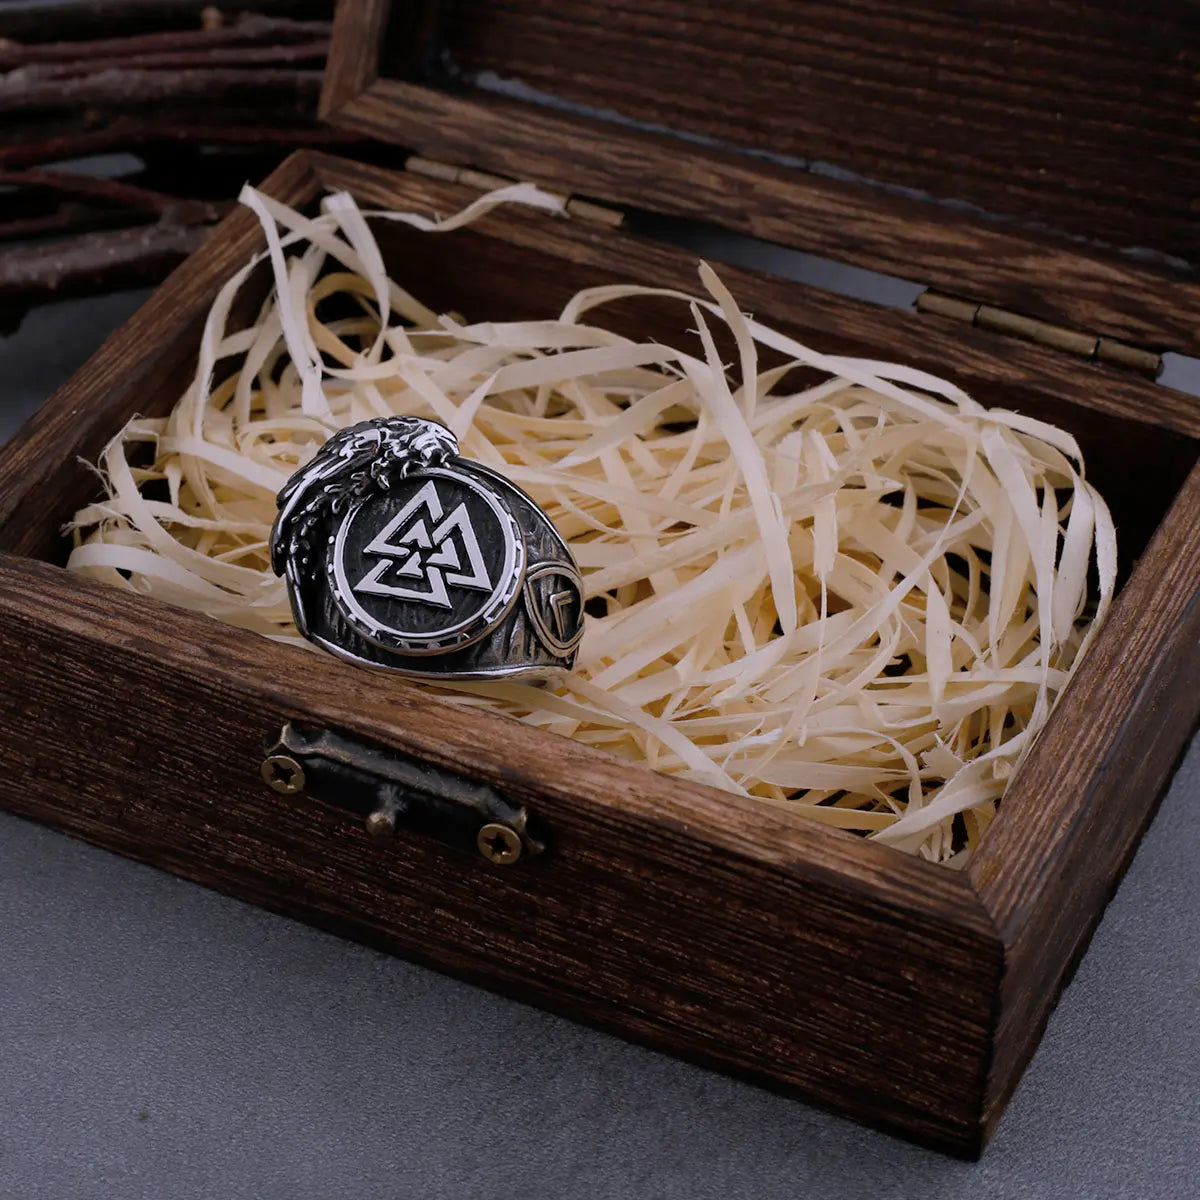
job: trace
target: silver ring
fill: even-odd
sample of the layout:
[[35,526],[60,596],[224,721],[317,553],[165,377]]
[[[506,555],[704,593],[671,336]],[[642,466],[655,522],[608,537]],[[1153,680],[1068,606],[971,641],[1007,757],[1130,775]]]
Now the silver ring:
[[285,578],[296,628],[307,639],[336,655],[362,665],[438,680],[546,679],[573,666],[584,623],[582,579],[566,542],[530,497],[497,473],[459,456],[456,437],[436,422],[410,417],[369,420],[335,433],[309,463],[295,472],[277,495],[278,513],[271,535],[272,568]]

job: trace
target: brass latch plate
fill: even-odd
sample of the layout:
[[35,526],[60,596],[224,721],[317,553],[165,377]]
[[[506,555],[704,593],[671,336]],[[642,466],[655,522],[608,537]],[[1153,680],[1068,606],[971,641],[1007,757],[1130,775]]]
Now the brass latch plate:
[[331,730],[308,731],[288,722],[267,744],[260,769],[262,779],[273,791],[286,796],[302,794],[362,819],[368,835],[386,841],[402,829],[434,837],[449,845],[477,853],[496,865],[507,866],[545,852],[545,842],[531,833],[526,809],[505,799],[487,785],[381,747],[372,746]]

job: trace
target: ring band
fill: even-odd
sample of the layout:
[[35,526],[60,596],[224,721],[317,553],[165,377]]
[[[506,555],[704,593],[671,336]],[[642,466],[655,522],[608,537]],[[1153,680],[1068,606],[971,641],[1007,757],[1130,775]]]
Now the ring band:
[[271,535],[272,568],[285,578],[296,628],[308,640],[349,661],[419,677],[448,680],[543,679],[571,669],[583,630],[583,591],[580,573],[562,536],[530,497],[491,469],[459,457],[455,435],[435,422],[409,416],[370,420],[342,430],[327,441],[309,463],[295,472],[277,495],[279,511]]

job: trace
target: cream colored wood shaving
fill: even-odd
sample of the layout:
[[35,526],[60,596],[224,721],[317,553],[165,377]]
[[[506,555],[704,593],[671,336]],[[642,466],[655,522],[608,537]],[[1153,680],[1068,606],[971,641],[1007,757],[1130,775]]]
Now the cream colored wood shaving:
[[[248,188],[242,199],[261,219],[276,287],[249,328],[231,329],[229,311],[255,263],[227,283],[207,318],[195,380],[167,419],[132,419],[100,461],[104,497],[76,515],[70,568],[298,645],[283,584],[268,567],[275,492],[335,429],[370,417],[403,413],[439,419],[458,435],[463,451],[527,489],[569,540],[585,576],[590,613],[576,673],[549,689],[517,684],[462,685],[456,696],[657,768],[780,805],[938,861],[961,864],[987,828],[1008,781],[1111,602],[1116,568],[1115,532],[1105,503],[1085,479],[1079,450],[1069,433],[1020,415],[983,408],[950,383],[904,366],[823,355],[743,315],[710,266],[700,264],[698,297],[628,286],[588,289],[543,321],[471,321],[431,311],[403,290],[403,261],[386,268],[365,216],[346,194],[331,195],[311,220]],[[681,329],[699,331],[704,356],[616,335],[588,318],[643,294],[674,297]],[[436,236],[505,201],[558,210],[560,202],[528,185],[511,186],[441,224],[411,213],[369,214]],[[736,371],[721,363],[712,332],[724,325],[737,345]],[[790,365],[820,370],[823,380],[798,392],[788,385]],[[336,320],[316,316],[335,293],[354,303]],[[782,352],[789,366],[763,369],[760,349]]]

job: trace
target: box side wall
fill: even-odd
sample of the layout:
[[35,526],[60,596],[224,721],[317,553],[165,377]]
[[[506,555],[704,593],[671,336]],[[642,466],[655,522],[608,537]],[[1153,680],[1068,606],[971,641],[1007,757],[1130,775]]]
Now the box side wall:
[[[835,1109],[966,1154],[978,1147],[980,1101],[1001,950],[958,876],[824,830],[739,807],[739,799],[674,781],[490,714],[470,715],[397,680],[363,685],[353,668],[11,558],[0,563],[0,724],[4,764],[0,801],[5,807],[253,901],[329,927],[666,1049],[796,1091]],[[535,813],[552,839],[547,856],[506,870],[431,840],[404,834],[381,848],[356,821],[302,797],[278,797],[258,777],[264,741],[292,719],[348,731],[488,782]]]
[[968,874],[1007,945],[995,1059],[989,1083],[988,1127],[994,1127],[1041,1035],[1045,1023],[1119,881],[1200,716],[1200,467],[1196,468],[1116,603],[1105,629],[1082,664],[1029,759],[1011,785],[1000,813]]

